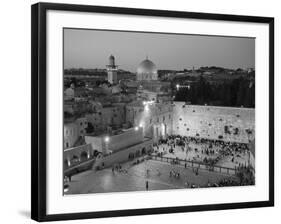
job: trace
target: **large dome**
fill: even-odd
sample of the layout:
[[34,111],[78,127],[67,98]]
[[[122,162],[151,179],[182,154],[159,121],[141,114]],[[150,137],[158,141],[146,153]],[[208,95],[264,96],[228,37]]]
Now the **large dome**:
[[147,59],[146,59],[142,61],[139,65],[137,69],[137,73],[140,74],[156,74],[157,72],[157,70],[155,64],[151,61]]

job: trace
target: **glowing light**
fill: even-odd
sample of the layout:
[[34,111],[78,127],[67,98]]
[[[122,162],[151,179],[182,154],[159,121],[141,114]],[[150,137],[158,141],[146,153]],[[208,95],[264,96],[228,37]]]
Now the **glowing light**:
[[138,131],[139,129],[139,127],[135,127],[135,131]]
[[143,101],[143,104],[144,106],[153,104],[154,103],[156,102],[153,100],[150,101]]
[[142,122],[139,126],[141,129],[143,126]]
[[105,137],[104,141],[105,139],[105,142],[109,142],[109,137],[107,137],[109,136]]
[[68,192],[69,190],[69,188],[67,187],[64,188],[64,193]]
[[165,135],[165,126],[162,122],[161,129],[162,127],[162,135]]
[[148,111],[149,109],[148,105],[145,105],[144,109],[146,110],[144,111]]
[[178,84],[176,84],[177,91],[178,90],[179,90],[180,85]]

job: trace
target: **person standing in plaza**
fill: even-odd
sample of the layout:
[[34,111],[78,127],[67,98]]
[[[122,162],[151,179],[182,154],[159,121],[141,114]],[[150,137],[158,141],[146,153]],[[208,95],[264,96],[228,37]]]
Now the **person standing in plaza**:
[[148,185],[148,181],[146,179],[146,189],[147,191],[149,186]]

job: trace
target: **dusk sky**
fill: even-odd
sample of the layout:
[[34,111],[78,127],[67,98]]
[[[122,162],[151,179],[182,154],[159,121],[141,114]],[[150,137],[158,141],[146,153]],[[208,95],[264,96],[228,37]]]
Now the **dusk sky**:
[[203,66],[218,66],[228,68],[244,68],[255,67],[255,40],[251,38],[220,37],[214,36],[181,35],[173,34],[161,34],[130,32],[108,31],[73,29],[64,29],[64,64],[65,68],[104,68],[108,63],[108,58],[111,54],[115,56],[115,60],[120,69],[128,70],[134,72],[141,61],[147,57],[156,64],[157,69],[170,69],[181,70],[185,68],[190,70],[193,66],[196,68]]

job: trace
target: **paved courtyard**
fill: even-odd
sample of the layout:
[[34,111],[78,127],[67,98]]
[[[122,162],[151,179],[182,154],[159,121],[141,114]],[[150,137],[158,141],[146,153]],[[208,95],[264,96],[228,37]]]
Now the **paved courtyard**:
[[[164,162],[152,160],[146,160],[136,165],[132,165],[132,161],[122,165],[122,172],[112,172],[111,168],[104,169],[99,171],[90,170],[76,175],[72,177],[72,181],[69,184],[69,191],[65,194],[80,194],[95,193],[116,192],[139,191],[146,191],[146,181],[148,181],[148,190],[156,190],[188,188],[192,185],[195,185],[199,187],[206,187],[208,183],[215,183],[226,178],[234,178],[236,177],[221,173],[204,170],[200,170],[197,176],[190,167],[186,168],[178,165],[174,165]],[[179,178],[170,175],[170,170],[180,174]]]

